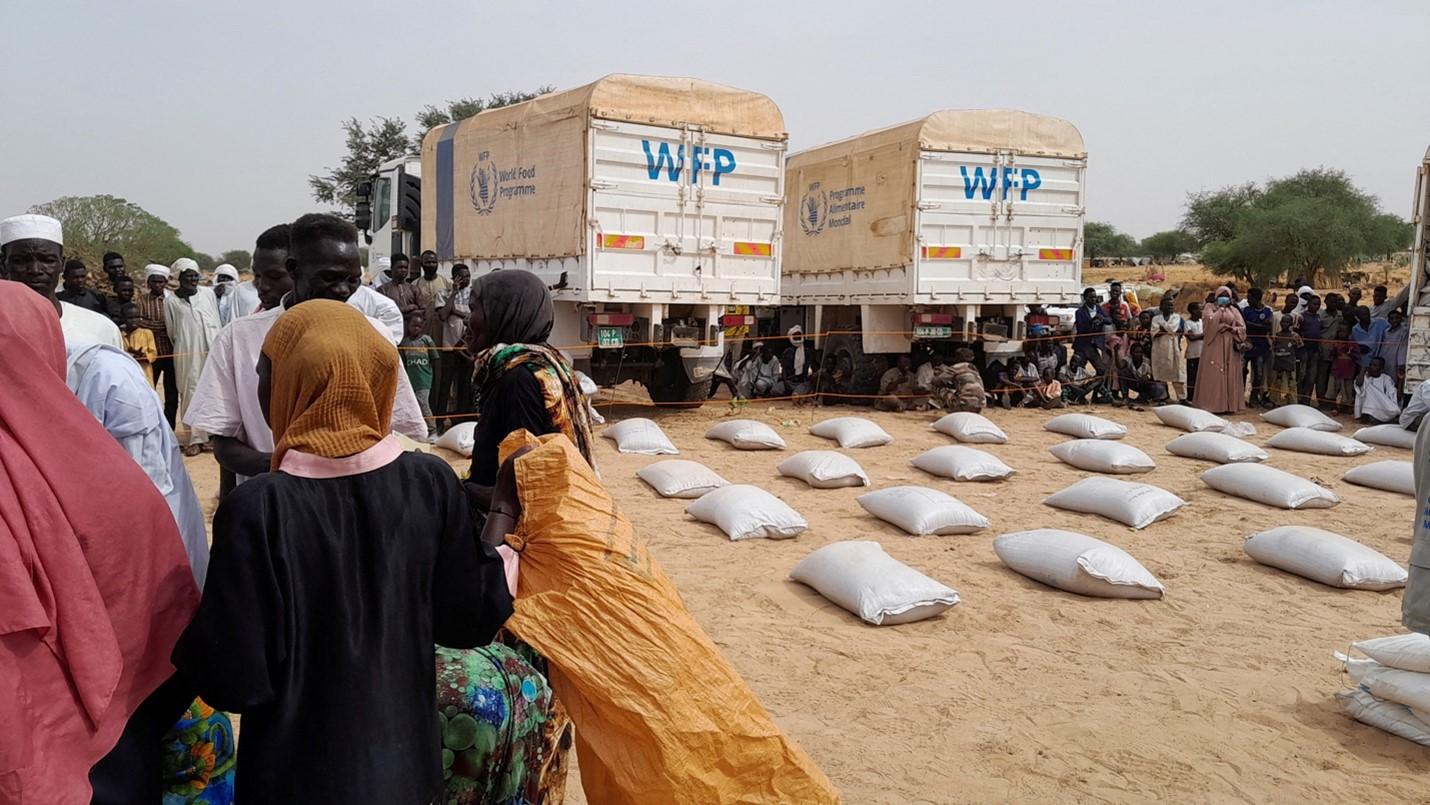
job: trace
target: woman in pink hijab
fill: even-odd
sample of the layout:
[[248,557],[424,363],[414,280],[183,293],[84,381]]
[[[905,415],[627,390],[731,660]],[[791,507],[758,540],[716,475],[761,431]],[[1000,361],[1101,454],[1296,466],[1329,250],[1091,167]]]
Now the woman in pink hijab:
[[128,720],[150,693],[174,673],[168,654],[196,608],[199,595],[172,513],[153,483],[65,385],[66,354],[55,304],[18,283],[0,280],[0,339],[7,351],[0,363],[0,802],[89,803],[91,798],[90,768],[118,742]]
[[1193,405],[1213,413],[1236,413],[1246,408],[1242,366],[1242,352],[1248,344],[1244,320],[1239,309],[1232,304],[1232,292],[1226,285],[1216,289],[1214,304],[1206,308],[1204,315],[1204,345],[1197,376]]

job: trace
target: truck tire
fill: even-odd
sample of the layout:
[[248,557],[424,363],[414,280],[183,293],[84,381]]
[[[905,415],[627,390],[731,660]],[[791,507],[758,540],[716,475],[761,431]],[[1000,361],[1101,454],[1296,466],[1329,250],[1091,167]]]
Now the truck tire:
[[663,355],[660,365],[647,385],[647,390],[653,402],[665,408],[686,409],[699,408],[710,396],[713,376],[698,382],[691,382],[677,353]]
[[847,377],[845,393],[870,396],[866,399],[854,399],[849,402],[869,404],[878,390],[879,379],[887,368],[886,356],[864,354],[862,347],[862,335],[858,333],[837,333],[829,336],[825,343],[824,354],[835,356],[838,369]]

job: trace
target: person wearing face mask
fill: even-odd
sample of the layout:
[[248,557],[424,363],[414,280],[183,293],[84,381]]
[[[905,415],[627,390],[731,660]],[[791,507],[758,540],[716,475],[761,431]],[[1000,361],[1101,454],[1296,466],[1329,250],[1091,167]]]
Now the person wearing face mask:
[[1222,286],[1217,289],[1214,296],[1214,305],[1205,312],[1203,346],[1193,401],[1193,405],[1213,413],[1235,413],[1245,409],[1245,393],[1242,375],[1242,353],[1248,346],[1245,322],[1239,310],[1234,307],[1230,287]]

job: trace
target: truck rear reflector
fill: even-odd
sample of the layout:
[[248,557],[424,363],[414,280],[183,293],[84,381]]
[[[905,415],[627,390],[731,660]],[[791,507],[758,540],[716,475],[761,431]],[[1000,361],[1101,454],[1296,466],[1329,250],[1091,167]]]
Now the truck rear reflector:
[[1039,249],[1038,256],[1040,260],[1069,260],[1073,259],[1073,249],[1056,249]]
[[726,314],[721,317],[721,326],[725,328],[747,326],[754,326],[756,322],[756,316],[749,314]]
[[618,249],[641,250],[645,248],[645,239],[643,236],[625,235],[615,235],[607,234],[602,236],[602,247],[608,249]]
[[772,255],[772,246],[770,243],[737,241],[733,243],[733,251],[734,255],[767,257]]
[[912,318],[912,323],[916,325],[951,325],[953,321],[953,315],[944,313],[915,313]]
[[634,322],[634,315],[627,313],[593,313],[588,315],[588,323],[592,326],[604,326],[627,327],[631,326]]
[[925,259],[935,260],[946,259],[961,259],[961,247],[951,246],[923,246],[921,249],[921,256]]

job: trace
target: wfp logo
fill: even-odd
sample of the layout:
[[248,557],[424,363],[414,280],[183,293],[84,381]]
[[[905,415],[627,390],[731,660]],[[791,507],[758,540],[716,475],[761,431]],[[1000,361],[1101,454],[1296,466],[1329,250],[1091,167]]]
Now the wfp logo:
[[806,235],[819,235],[824,228],[828,218],[828,201],[827,194],[818,188],[820,184],[816,183],[811,185],[809,190],[801,197],[799,204],[799,220],[802,231]]
[[496,166],[487,159],[487,154],[483,153],[471,173],[469,183],[469,195],[473,208],[478,215],[487,215],[492,212],[498,196],[500,177]]

